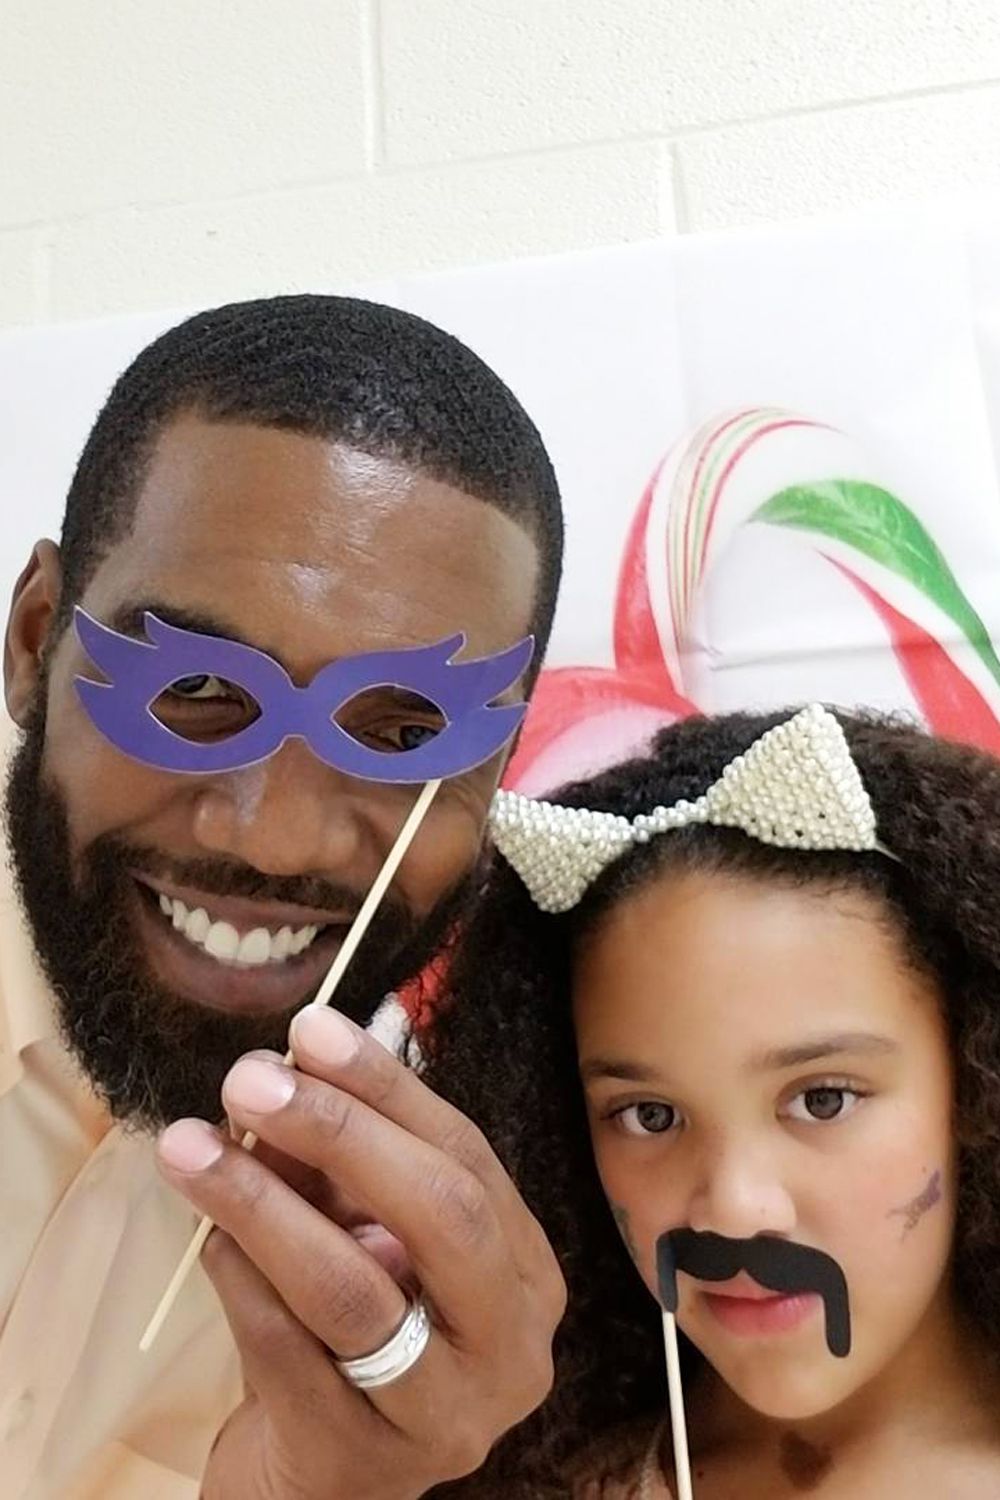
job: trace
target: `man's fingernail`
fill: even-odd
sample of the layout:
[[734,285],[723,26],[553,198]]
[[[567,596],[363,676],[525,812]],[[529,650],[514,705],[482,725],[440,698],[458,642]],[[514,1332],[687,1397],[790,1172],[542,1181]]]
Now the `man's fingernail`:
[[223,1101],[227,1106],[234,1105],[240,1110],[254,1114],[268,1114],[278,1111],[289,1102],[295,1091],[295,1081],[290,1069],[275,1064],[246,1057],[237,1062],[229,1072],[223,1085]]
[[313,1005],[299,1012],[292,1022],[291,1041],[294,1049],[310,1056],[321,1064],[334,1067],[346,1066],[359,1052],[358,1036],[351,1024],[336,1011],[326,1006]]
[[206,1122],[192,1118],[178,1121],[169,1126],[160,1136],[158,1146],[160,1156],[167,1165],[175,1170],[186,1173],[196,1173],[206,1169],[219,1159],[224,1148],[218,1133]]

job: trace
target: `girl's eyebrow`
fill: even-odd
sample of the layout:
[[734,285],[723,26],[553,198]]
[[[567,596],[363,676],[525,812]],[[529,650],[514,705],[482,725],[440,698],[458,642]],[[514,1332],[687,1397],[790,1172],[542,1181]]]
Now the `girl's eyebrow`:
[[845,1032],[825,1035],[786,1047],[770,1049],[753,1057],[748,1064],[751,1071],[776,1071],[843,1054],[884,1055],[898,1051],[898,1044],[886,1036],[865,1032]]
[[655,1069],[622,1059],[595,1057],[580,1063],[580,1080],[585,1083],[600,1078],[614,1078],[631,1082],[653,1084],[659,1080],[659,1076]]
[[[748,1065],[750,1071],[777,1071],[840,1055],[885,1055],[898,1052],[898,1044],[889,1037],[869,1032],[845,1032],[830,1034],[785,1047],[770,1049],[751,1058]],[[644,1084],[662,1085],[662,1077],[656,1069],[627,1059],[597,1056],[580,1062],[580,1076],[583,1083],[606,1078]]]

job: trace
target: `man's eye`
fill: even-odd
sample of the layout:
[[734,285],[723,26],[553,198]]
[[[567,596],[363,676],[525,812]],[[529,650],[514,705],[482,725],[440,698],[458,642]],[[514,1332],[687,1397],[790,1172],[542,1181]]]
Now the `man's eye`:
[[620,1128],[628,1134],[639,1135],[661,1134],[674,1129],[679,1122],[678,1113],[672,1105],[656,1101],[642,1101],[615,1112],[614,1117]]
[[168,690],[170,694],[186,701],[199,701],[225,699],[237,697],[237,690],[223,680],[214,675],[200,674],[184,677],[175,681]]
[[848,1117],[865,1096],[861,1092],[843,1085],[818,1085],[801,1091],[789,1103],[787,1113],[790,1118],[809,1123],[833,1121]]
[[260,717],[260,709],[256,702],[240,687],[213,674],[191,674],[174,681],[153,703],[150,710],[160,723],[182,737],[198,744],[239,732]]
[[408,751],[416,749],[436,738],[440,730],[429,725],[417,724],[407,724],[399,727],[395,734],[401,751]]
[[353,729],[348,731],[354,739],[382,753],[403,753],[416,750],[436,738],[442,731],[442,726],[410,722],[372,726],[364,729]]
[[359,744],[384,754],[400,754],[420,749],[442,733],[448,726],[447,718],[438,705],[418,693],[380,686],[361,691],[339,707],[333,718],[338,727]]

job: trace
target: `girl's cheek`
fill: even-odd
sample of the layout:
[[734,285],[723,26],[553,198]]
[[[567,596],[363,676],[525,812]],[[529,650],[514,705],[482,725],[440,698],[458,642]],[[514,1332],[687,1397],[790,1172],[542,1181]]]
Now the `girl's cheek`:
[[951,1163],[928,1158],[906,1174],[899,1173],[889,1185],[882,1206],[882,1220],[889,1243],[903,1250],[911,1244],[923,1241],[938,1242],[944,1236],[950,1238],[955,1209],[954,1176]]
[[919,1150],[904,1152],[858,1174],[851,1191],[841,1202],[837,1225],[830,1223],[830,1238],[822,1247],[841,1262],[851,1288],[853,1301],[872,1312],[898,1299],[914,1304],[930,1299],[944,1274],[951,1248],[955,1211],[952,1162]]
[[682,1199],[670,1174],[656,1163],[640,1169],[635,1162],[623,1161],[620,1152],[606,1148],[597,1152],[597,1165],[604,1192],[623,1243],[651,1292],[656,1295],[655,1245],[660,1234],[683,1223],[685,1218]]

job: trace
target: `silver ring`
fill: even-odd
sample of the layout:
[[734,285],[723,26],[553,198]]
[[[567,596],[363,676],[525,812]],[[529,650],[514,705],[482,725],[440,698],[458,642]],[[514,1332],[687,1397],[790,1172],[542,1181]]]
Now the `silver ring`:
[[368,1390],[392,1384],[413,1367],[423,1354],[430,1339],[431,1325],[427,1309],[421,1298],[410,1298],[406,1313],[398,1329],[380,1348],[366,1355],[352,1359],[335,1359],[335,1366],[348,1382],[359,1389]]

